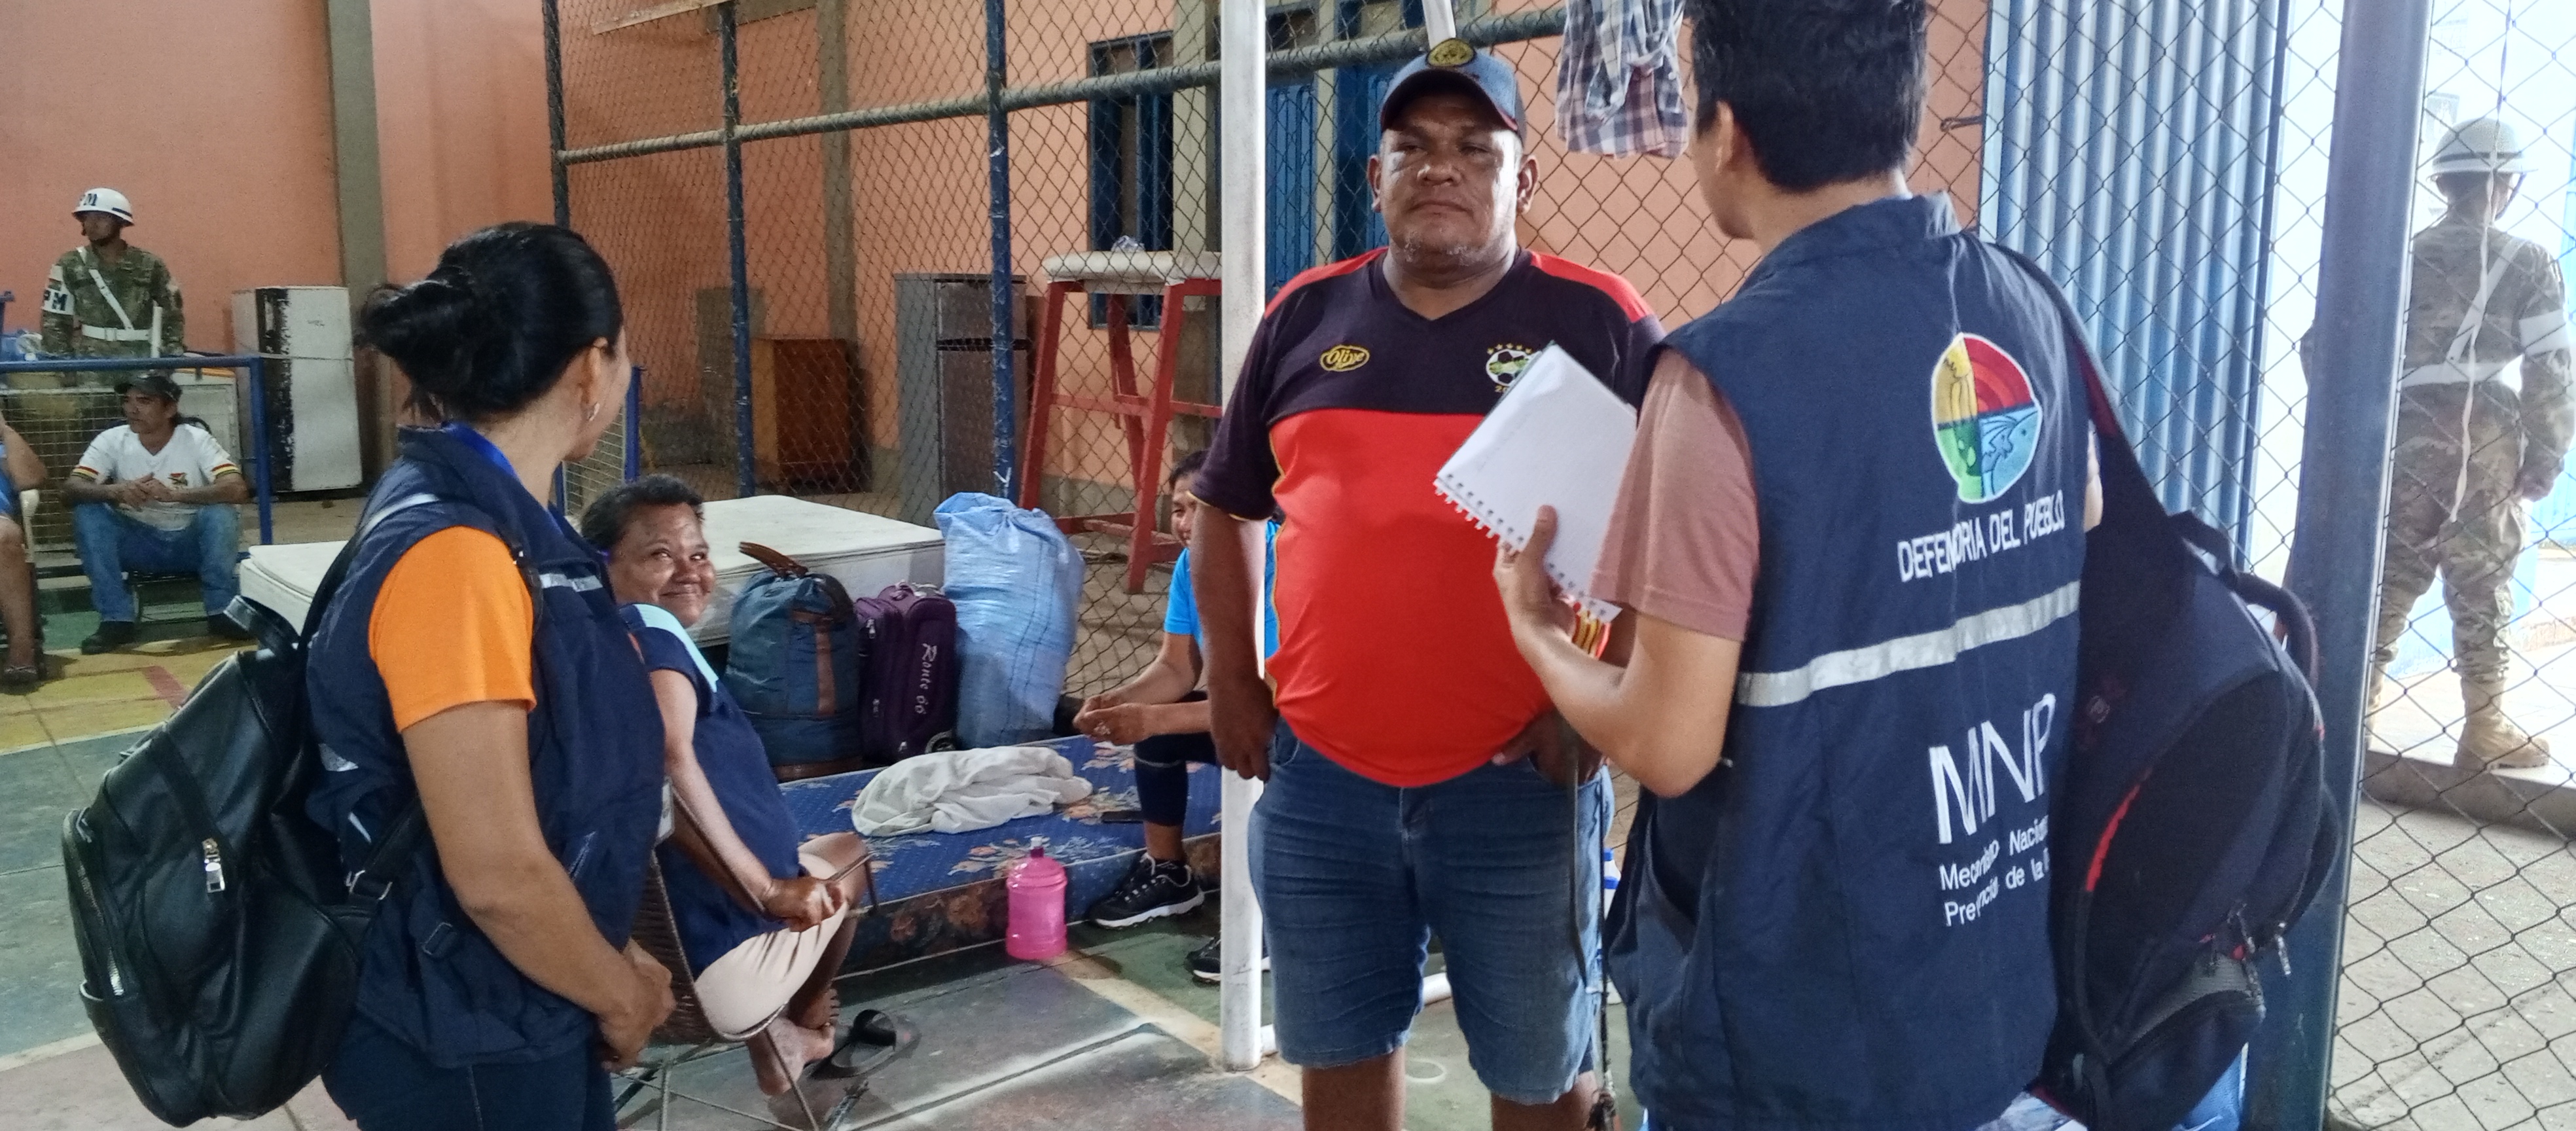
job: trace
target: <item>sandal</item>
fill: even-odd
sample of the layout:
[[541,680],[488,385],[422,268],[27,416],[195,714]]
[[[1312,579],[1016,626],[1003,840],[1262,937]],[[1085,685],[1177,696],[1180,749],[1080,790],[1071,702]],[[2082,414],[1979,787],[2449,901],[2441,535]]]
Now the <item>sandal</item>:
[[44,682],[44,667],[40,661],[32,664],[0,666],[0,690],[13,691],[26,691],[35,689]]
[[912,1049],[918,1042],[918,1031],[906,1019],[874,1009],[866,1009],[859,1013],[838,1042],[831,1057],[809,1066],[808,1075],[814,1078],[834,1079],[868,1075]]

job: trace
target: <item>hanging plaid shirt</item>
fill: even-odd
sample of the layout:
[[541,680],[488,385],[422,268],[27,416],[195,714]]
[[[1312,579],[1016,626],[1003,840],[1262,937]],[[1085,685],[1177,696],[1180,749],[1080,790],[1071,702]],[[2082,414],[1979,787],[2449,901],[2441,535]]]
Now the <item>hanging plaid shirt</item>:
[[1557,104],[1560,127],[1569,150],[1623,156],[1645,153],[1668,158],[1680,155],[1689,137],[1677,56],[1680,0],[1567,0],[1565,33],[1560,47]]

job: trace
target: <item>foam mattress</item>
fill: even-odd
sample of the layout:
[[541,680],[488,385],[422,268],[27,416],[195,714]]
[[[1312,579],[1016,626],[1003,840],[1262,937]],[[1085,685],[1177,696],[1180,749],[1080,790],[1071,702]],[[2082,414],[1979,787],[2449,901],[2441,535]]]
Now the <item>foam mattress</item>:
[[[854,597],[869,596],[896,582],[937,585],[943,577],[943,544],[937,530],[784,495],[708,502],[705,526],[717,575],[717,595],[692,634],[702,645],[728,640],[730,609],[746,584],[765,569],[738,549],[742,541],[762,544],[794,558],[814,571],[836,577]],[[299,623],[304,619],[315,591],[343,542],[254,546],[240,569],[241,594]]]

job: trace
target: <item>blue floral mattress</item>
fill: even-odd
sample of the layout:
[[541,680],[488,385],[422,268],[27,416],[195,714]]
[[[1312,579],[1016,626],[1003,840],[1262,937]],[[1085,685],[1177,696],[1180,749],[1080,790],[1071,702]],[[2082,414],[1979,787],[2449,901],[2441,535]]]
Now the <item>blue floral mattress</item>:
[[[1031,843],[1040,837],[1068,872],[1068,915],[1073,916],[1112,891],[1143,847],[1141,824],[1103,824],[1100,811],[1137,808],[1132,752],[1076,736],[1039,743],[1061,752],[1095,788],[1091,796],[1048,815],[1028,817],[976,832],[956,834],[924,833],[870,839],[878,899],[886,904],[999,878],[1002,866],[1024,857]],[[790,811],[805,836],[852,829],[849,813],[858,793],[880,770],[868,770],[786,783],[782,787]],[[1190,796],[1183,836],[1197,837],[1218,831],[1219,766],[1196,763],[1190,767]]]

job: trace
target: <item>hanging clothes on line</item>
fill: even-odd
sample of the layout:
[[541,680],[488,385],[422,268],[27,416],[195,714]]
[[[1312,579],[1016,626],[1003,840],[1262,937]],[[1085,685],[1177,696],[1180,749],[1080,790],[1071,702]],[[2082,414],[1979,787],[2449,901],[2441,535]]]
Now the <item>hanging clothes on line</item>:
[[1557,101],[1560,127],[1569,150],[1619,156],[1646,154],[1668,158],[1680,155],[1689,138],[1677,55],[1681,0],[1567,0],[1565,33],[1560,47]]

